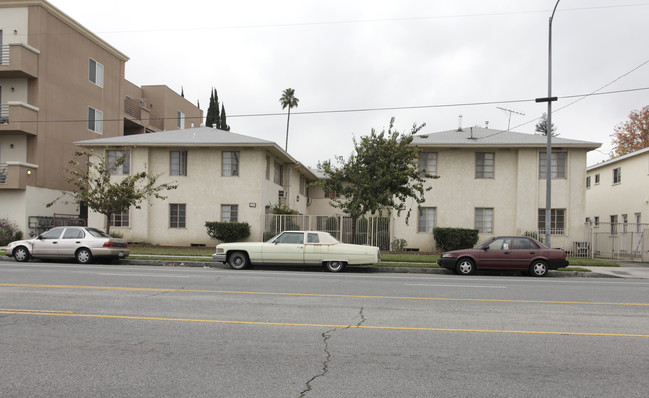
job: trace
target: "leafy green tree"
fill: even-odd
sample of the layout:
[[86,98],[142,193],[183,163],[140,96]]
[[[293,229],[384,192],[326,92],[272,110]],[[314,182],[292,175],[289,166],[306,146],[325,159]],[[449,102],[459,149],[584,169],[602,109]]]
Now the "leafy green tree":
[[[114,162],[109,162],[105,152],[97,153],[88,149],[74,153],[76,158],[69,161],[70,167],[65,170],[67,175],[64,180],[76,188],[72,191],[67,191],[45,206],[49,207],[60,200],[67,204],[74,203],[79,205],[84,204],[90,209],[106,216],[110,220],[111,215],[125,212],[131,207],[140,208],[139,203],[150,197],[161,199],[166,199],[162,192],[176,189],[178,184],[170,183],[158,184],[158,179],[161,174],[152,175],[145,172],[141,172],[117,178],[112,178],[114,171],[124,164],[126,157],[120,157]],[[106,232],[110,234],[110,221]]]
[[283,91],[282,97],[279,100],[282,106],[282,110],[288,108],[287,127],[286,134],[285,151],[287,151],[288,143],[288,138],[290,118],[290,114],[291,108],[298,107],[299,99],[295,97],[295,90],[291,88],[288,88]]
[[373,215],[396,210],[398,217],[403,210],[407,211],[405,220],[407,224],[413,208],[406,208],[407,198],[413,198],[418,205],[424,202],[424,193],[432,188],[424,185],[427,178],[439,178],[420,171],[418,161],[418,149],[411,144],[415,134],[423,128],[426,124],[418,125],[414,124],[409,134],[402,134],[394,130],[394,116],[390,121],[388,130],[378,133],[372,128],[370,135],[362,137],[359,142],[354,138],[354,151],[346,161],[342,156],[336,157],[337,166],[329,160],[319,164],[326,177],[313,184],[321,187],[326,191],[334,191],[340,193],[340,197],[332,199],[331,205],[342,210],[352,218],[352,236],[355,236],[356,221],[365,214]]
[[649,147],[649,104],[640,110],[634,110],[629,115],[629,120],[619,124],[615,128],[615,133],[611,135],[613,138],[612,143],[613,147],[612,156],[617,157],[642,149]]

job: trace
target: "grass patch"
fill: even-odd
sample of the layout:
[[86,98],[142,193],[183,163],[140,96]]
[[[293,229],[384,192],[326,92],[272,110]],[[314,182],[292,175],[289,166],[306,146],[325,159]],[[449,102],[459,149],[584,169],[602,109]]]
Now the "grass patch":
[[585,272],[592,272],[591,270],[583,268],[577,267],[566,267],[564,268],[558,268],[557,271],[568,271]]
[[578,258],[570,257],[568,259],[570,266],[605,267],[620,267],[622,266],[618,263],[607,260],[594,259],[590,258]]

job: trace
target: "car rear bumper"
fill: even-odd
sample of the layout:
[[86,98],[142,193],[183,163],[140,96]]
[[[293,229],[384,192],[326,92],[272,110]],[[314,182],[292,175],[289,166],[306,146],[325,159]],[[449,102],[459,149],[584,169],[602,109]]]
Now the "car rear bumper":
[[93,257],[103,257],[124,258],[130,256],[130,250],[126,248],[94,248],[96,249],[91,249]]
[[562,260],[556,259],[558,260],[548,260],[548,268],[552,270],[557,270],[555,269],[561,268],[568,267],[570,261],[566,260]]

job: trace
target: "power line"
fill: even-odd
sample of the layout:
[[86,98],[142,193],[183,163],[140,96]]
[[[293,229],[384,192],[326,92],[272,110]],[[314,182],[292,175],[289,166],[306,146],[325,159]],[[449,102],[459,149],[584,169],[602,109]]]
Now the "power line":
[[[347,113],[401,110],[444,108],[471,106],[496,105],[501,104],[531,102],[535,102],[534,98],[524,99],[474,102],[441,104],[406,106],[379,107],[375,108],[360,108],[331,110],[309,111],[292,112],[291,115],[307,115],[324,114]],[[601,92],[596,92],[611,84],[610,83],[592,93],[563,96],[559,97],[564,99],[575,98],[583,99],[590,96],[595,96],[616,94],[649,90],[649,87],[645,87]],[[280,116],[286,116],[286,112],[278,112],[274,113],[258,113],[227,115],[228,118],[261,117]],[[87,122],[87,119],[67,119],[63,120],[28,120],[12,121],[15,122],[50,123],[76,123]],[[122,121],[125,119],[103,119],[103,122],[117,122]],[[156,119],[171,120],[176,120],[177,116],[171,117],[159,117]],[[514,129],[530,123],[538,119],[538,118],[529,121],[514,127]],[[198,119],[202,119],[198,117],[185,116],[185,120]],[[129,120],[138,121],[142,121],[146,119],[129,118]],[[562,109],[573,104],[578,101],[575,101],[559,109]]]

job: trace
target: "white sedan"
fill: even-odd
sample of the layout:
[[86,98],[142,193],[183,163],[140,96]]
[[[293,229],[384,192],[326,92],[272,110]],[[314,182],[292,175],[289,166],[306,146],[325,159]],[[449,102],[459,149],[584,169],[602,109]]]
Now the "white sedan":
[[338,272],[342,270],[348,265],[368,265],[380,262],[380,251],[379,247],[340,243],[327,232],[315,231],[286,231],[265,242],[249,242],[223,243],[216,246],[216,253],[212,255],[214,261],[226,263],[233,269],[244,269],[252,265],[324,265],[330,272]]
[[84,264],[92,263],[94,258],[120,259],[126,257],[130,254],[126,240],[112,237],[101,230],[89,227],[67,226],[69,227],[55,227],[32,239],[11,242],[5,250],[5,255],[13,258],[19,262],[27,262],[30,258],[53,259],[61,259],[65,258],[74,259],[79,263]]

